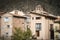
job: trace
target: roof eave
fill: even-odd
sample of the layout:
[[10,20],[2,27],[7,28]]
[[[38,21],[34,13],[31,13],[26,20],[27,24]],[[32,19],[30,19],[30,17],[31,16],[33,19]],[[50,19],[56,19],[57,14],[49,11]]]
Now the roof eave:
[[13,17],[22,18],[27,18],[22,16],[17,16],[13,15]]
[[44,16],[48,18],[57,19],[57,17],[53,16],[46,15],[42,14],[39,14],[34,12],[30,12],[30,13],[39,15]]

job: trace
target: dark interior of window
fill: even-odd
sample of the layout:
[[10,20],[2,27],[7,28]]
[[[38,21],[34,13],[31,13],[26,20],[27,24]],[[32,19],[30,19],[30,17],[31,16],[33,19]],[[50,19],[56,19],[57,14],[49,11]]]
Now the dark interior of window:
[[50,29],[53,29],[53,24],[50,24]]
[[6,34],[8,34],[7,32]]
[[42,17],[36,17],[36,19],[40,19]]
[[11,25],[7,25],[8,29],[10,26]]
[[32,20],[34,20],[34,17],[32,17]]

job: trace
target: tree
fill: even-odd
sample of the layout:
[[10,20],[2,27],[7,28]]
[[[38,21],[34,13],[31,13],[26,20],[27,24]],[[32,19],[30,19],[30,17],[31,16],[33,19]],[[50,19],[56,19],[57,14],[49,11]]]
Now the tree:
[[15,28],[15,30],[13,34],[13,40],[22,40],[23,38],[23,33],[21,29],[19,28]]
[[19,28],[15,28],[15,30],[13,34],[12,40],[30,40],[30,38],[32,35],[31,36],[31,31],[28,27],[26,32],[25,30],[24,32]]
[[24,40],[30,40],[30,37],[32,37],[32,34],[30,29],[28,28],[27,27],[27,31],[24,32]]

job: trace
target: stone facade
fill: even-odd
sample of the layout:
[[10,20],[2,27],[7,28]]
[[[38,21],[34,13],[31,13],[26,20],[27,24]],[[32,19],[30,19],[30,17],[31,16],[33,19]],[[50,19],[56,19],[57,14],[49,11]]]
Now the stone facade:
[[[36,10],[31,12],[29,14],[26,14],[26,17],[23,16],[20,16],[21,14],[20,13],[23,13],[23,12],[19,12],[19,15],[17,14],[18,12],[14,13],[12,12],[13,14],[10,13],[5,13],[3,15],[2,14],[0,19],[0,27],[1,27],[1,30],[0,30],[1,32],[0,33],[1,33],[1,36],[4,36],[5,35],[5,36],[11,36],[13,32],[12,32],[16,26],[16,28],[21,28],[24,31],[27,29],[27,27],[31,29],[32,35],[35,35],[38,39],[46,39],[46,40],[49,40],[50,39],[50,36],[51,34],[50,34],[50,27],[51,27],[51,23],[53,25],[53,28],[55,30],[56,27],[55,26],[59,26],[57,27],[59,29],[60,27],[59,25],[60,25],[59,23],[56,23],[54,22],[57,19],[57,17],[48,13],[49,13],[44,11],[43,10],[41,11],[41,9],[40,8],[36,8]],[[41,25],[40,26],[41,27],[39,31],[39,36],[37,36],[37,31],[36,31],[36,23],[40,23]],[[5,22],[6,20],[4,20],[5,17],[8,17],[9,19],[8,22]],[[39,11],[38,9],[40,9]],[[9,28],[8,26],[10,26]],[[6,35],[8,33],[8,35]],[[39,17],[37,18],[37,17]],[[37,10],[38,10],[38,11]],[[27,19],[26,18],[27,18]]]
[[25,24],[25,18],[23,18],[13,17],[13,27],[22,28],[20,29],[24,30]]
[[[50,28],[52,23],[53,27],[54,30],[54,23],[55,25],[54,20],[56,20],[58,18],[54,16],[53,17],[49,15],[48,16],[43,14],[44,13],[40,14],[35,12],[32,12],[27,15],[30,15],[30,24],[29,25],[32,32],[32,35],[36,35],[36,23],[41,23],[41,30],[39,30],[39,34],[40,36],[39,37],[37,36],[38,39],[44,39],[49,40],[50,38]],[[40,17],[40,19],[36,19],[36,17]]]
[[[32,32],[32,35],[35,35],[38,39],[45,39],[45,40],[49,40],[50,39],[50,36],[51,34],[50,34],[50,28],[51,28],[51,25],[53,26],[52,28],[54,29],[54,25],[55,23],[54,23],[54,20],[56,20],[57,18],[56,16],[48,13],[48,12],[41,10],[41,8],[38,6],[38,8],[36,8],[34,11],[32,11],[28,15],[30,15],[30,23],[29,25]],[[36,23],[40,23],[41,25],[40,25],[41,29],[39,30],[39,32],[38,32],[39,36],[37,36],[37,33],[36,33],[37,31],[36,31]],[[39,18],[37,18],[38,16]],[[42,8],[43,9],[43,8]],[[37,18],[37,19],[36,18]]]
[[10,35],[11,37],[13,34],[13,33],[15,27],[18,28],[22,28],[20,29],[25,30],[24,26],[25,28],[25,17],[23,16],[21,16],[17,14],[17,15],[9,13],[4,13],[4,14],[0,16],[1,17],[0,20],[0,26],[1,30],[0,28],[0,34],[1,36],[0,37],[9,38],[11,39]]
[[[12,23],[12,15],[11,15],[7,13],[6,13],[2,15],[1,18],[1,36],[6,36],[4,35],[9,36],[13,35],[12,34],[12,26],[13,28]],[[8,20],[6,18],[7,16]],[[8,26],[9,26],[9,27],[8,28]]]

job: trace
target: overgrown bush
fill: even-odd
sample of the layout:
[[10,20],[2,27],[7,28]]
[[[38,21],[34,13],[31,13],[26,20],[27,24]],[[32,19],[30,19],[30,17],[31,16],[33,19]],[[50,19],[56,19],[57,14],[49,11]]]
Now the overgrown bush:
[[15,28],[15,32],[13,34],[12,40],[30,40],[31,35],[32,37],[31,31],[28,27],[26,32],[25,30],[24,32],[19,28]]
[[31,36],[32,36],[31,31],[29,28],[27,28],[27,32],[26,30],[23,35],[24,35],[24,40],[30,40]]

